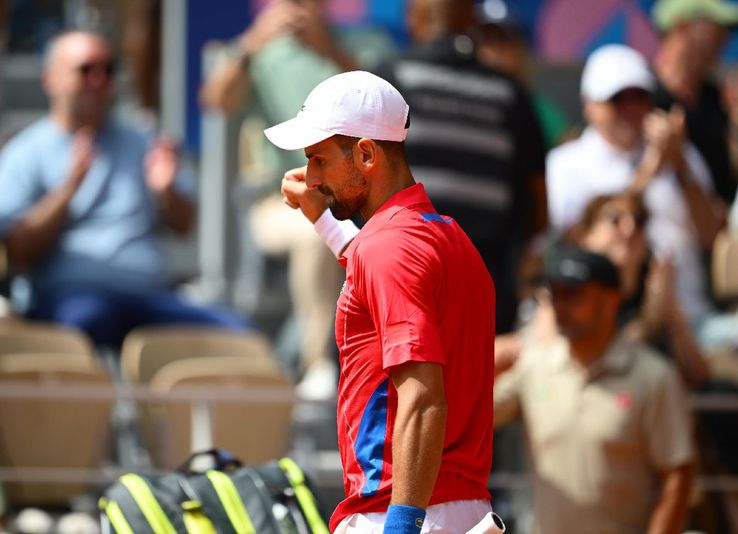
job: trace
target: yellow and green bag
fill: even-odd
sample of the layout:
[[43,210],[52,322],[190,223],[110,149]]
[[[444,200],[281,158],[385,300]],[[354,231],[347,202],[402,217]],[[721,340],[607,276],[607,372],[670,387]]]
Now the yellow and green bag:
[[[161,475],[141,475],[132,473],[121,476],[104,494],[99,503],[104,532],[119,534],[329,534],[325,519],[302,471],[295,462],[288,458],[253,467],[243,465],[224,450],[214,450],[194,455],[177,471]],[[216,468],[203,472],[192,472],[190,467],[193,459],[204,454],[213,457]]]

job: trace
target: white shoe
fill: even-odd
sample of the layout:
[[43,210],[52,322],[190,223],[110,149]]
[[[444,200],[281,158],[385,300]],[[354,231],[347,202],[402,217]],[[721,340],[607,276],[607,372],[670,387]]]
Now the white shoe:
[[337,382],[338,372],[336,364],[331,361],[323,361],[315,363],[308,368],[303,377],[296,387],[296,392],[301,399],[311,401],[321,401],[335,399],[337,391]]

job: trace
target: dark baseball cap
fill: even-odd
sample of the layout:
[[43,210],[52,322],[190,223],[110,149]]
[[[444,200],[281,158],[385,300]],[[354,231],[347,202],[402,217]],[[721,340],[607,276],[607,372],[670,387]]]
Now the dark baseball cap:
[[598,282],[608,287],[619,288],[620,284],[619,272],[613,263],[603,255],[588,251],[577,246],[564,245],[553,248],[544,259],[544,279],[550,283],[560,283],[573,286],[591,282]]

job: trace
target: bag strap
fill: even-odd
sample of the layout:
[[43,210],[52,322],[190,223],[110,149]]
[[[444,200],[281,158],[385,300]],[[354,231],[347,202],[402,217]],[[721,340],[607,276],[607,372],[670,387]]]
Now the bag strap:
[[134,534],[133,530],[126,519],[120,507],[117,502],[109,500],[104,497],[102,497],[99,501],[98,505],[101,512],[103,512],[110,524],[115,530],[116,534]]
[[286,457],[279,460],[278,465],[286,476],[295,493],[298,503],[302,509],[309,526],[313,534],[329,534],[329,531],[318,510],[315,498],[313,494],[307,486],[303,472],[300,468],[292,459]]
[[212,485],[231,523],[237,534],[256,534],[254,526],[235,485],[228,475],[218,470],[210,470],[206,474]]
[[132,473],[121,476],[120,481],[128,490],[143,514],[153,531],[157,534],[178,534],[145,480],[141,477]]

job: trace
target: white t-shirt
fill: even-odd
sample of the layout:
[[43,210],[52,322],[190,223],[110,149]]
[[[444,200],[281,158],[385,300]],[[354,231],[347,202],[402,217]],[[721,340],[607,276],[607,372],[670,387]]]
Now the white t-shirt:
[[[589,201],[600,195],[616,194],[625,189],[632,181],[642,150],[623,151],[611,145],[592,127],[588,127],[579,138],[554,149],[548,154],[546,172],[549,216],[553,227],[563,231],[578,221]],[[695,326],[712,310],[706,292],[707,275],[701,257],[701,250],[682,190],[672,169],[665,168],[654,178],[645,191],[644,199],[651,216],[646,231],[651,249],[658,257],[671,258],[676,268],[677,295],[687,316]],[[708,167],[692,143],[685,143],[684,156],[694,178],[705,191],[712,195],[712,186]]]

